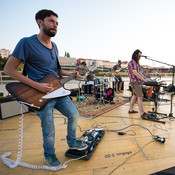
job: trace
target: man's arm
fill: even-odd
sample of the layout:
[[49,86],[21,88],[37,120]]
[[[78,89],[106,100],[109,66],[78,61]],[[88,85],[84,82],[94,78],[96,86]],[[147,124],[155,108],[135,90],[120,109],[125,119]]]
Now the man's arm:
[[[73,73],[63,70],[62,70],[62,74],[66,76],[69,76]],[[80,78],[80,75],[77,71],[77,75],[76,78]]]
[[145,79],[149,79],[149,81],[154,81],[152,79],[145,76],[145,75],[140,72],[138,73]]
[[19,81],[36,89],[42,92],[43,92],[47,93],[52,91],[53,90],[52,85],[51,85],[47,83],[39,83],[34,81],[27,77],[26,77],[17,71],[18,66],[22,63],[22,60],[15,57],[11,56],[7,62],[4,69],[4,72],[13,78]]
[[143,81],[150,81],[150,79],[144,76],[143,76],[139,73],[138,73],[136,69],[133,69],[132,71],[134,75],[138,78]]

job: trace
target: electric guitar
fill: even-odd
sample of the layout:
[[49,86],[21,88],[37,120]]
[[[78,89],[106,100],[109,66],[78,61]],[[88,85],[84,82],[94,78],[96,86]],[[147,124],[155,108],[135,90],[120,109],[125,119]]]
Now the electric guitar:
[[115,76],[118,76],[122,73],[120,72],[124,70],[127,69],[128,66],[125,68],[121,68],[117,70],[113,73]]
[[42,110],[46,105],[46,104],[54,98],[66,96],[70,94],[71,92],[63,87],[65,83],[75,78],[76,77],[76,73],[74,73],[68,77],[63,79],[59,79],[53,74],[49,74],[39,81],[41,83],[47,83],[52,84],[53,88],[53,90],[52,92],[47,94],[40,91],[32,87],[22,83],[18,82],[16,82],[8,83],[6,86],[7,91],[19,101],[19,102],[24,104],[30,107],[35,110]]

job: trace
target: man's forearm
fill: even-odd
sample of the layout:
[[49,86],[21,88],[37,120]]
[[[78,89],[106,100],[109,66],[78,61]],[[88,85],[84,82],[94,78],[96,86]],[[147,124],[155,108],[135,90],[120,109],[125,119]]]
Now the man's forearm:
[[63,70],[62,70],[62,74],[66,76],[69,76],[73,73]]
[[145,79],[148,77],[144,76],[140,71],[139,74]]
[[6,75],[7,74],[14,79],[19,81],[20,82],[21,82],[32,87],[37,89],[37,87],[38,83],[23,75],[16,70],[11,71],[13,70],[8,70],[10,71],[6,71]]
[[134,75],[139,79],[143,81],[146,79],[137,72],[134,72]]

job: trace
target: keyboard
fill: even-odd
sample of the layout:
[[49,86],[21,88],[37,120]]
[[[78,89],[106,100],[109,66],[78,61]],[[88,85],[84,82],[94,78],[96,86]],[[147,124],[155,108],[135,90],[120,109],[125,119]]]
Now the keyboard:
[[143,82],[143,85],[148,86],[160,86],[161,83],[156,81],[150,81],[148,82]]
[[158,81],[151,81],[147,82],[143,82],[143,85],[148,86],[162,86],[166,85],[166,82],[162,81],[156,82]]

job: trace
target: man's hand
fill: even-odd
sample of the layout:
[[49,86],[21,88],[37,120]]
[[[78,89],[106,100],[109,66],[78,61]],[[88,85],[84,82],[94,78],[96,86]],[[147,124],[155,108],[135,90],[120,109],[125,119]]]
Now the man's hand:
[[146,82],[154,81],[152,79],[148,78],[144,79],[145,83]]
[[49,93],[53,91],[53,85],[48,83],[38,83],[37,87],[37,91],[38,90],[45,93]]
[[77,74],[76,73],[76,78],[80,78],[81,77],[79,73],[80,72],[76,72]]

